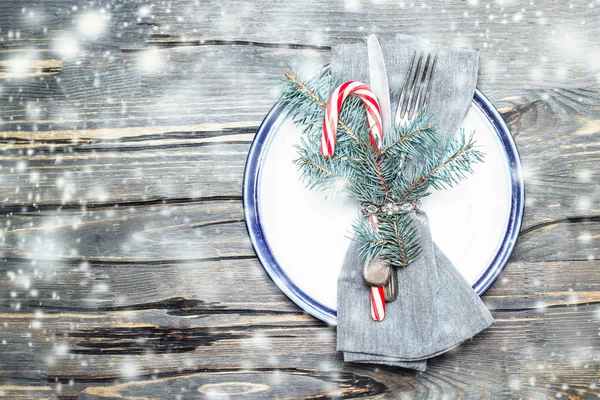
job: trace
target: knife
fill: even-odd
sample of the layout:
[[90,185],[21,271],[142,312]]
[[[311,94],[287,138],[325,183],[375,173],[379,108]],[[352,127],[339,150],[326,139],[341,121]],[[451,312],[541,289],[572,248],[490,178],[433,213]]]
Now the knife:
[[388,80],[382,50],[379,42],[375,33],[368,36],[367,42],[369,69],[370,87],[378,99],[381,111],[381,115],[383,124],[384,134],[387,129],[391,129],[392,118]]
[[[368,36],[367,42],[369,70],[370,87],[379,102],[381,113],[384,136],[386,131],[392,128],[392,118],[389,89],[387,74],[382,49],[376,35],[372,34]],[[386,302],[393,302],[397,297],[398,293],[397,272],[395,268],[392,268],[390,278],[384,287],[385,299]]]

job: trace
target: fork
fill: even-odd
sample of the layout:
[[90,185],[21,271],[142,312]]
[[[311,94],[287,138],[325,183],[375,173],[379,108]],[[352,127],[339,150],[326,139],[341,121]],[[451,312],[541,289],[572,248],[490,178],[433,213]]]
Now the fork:
[[411,63],[402,88],[394,123],[398,126],[412,120],[415,116],[418,110],[427,105],[432,85],[432,79],[435,66],[437,60],[437,56],[432,57],[429,53],[426,57],[423,68],[422,66],[425,55],[422,51],[417,59],[417,51],[414,51]]
[[[411,121],[415,116],[418,110],[427,105],[431,89],[433,73],[437,58],[436,56],[427,55],[423,68],[422,66],[425,55],[421,52],[417,60],[416,52],[414,52],[404,84],[402,88],[395,118],[395,125],[399,126]],[[392,302],[397,298],[398,292],[398,285],[397,270],[393,269],[389,279],[384,288],[385,298],[386,302]],[[404,157],[402,157],[401,168],[404,162]]]

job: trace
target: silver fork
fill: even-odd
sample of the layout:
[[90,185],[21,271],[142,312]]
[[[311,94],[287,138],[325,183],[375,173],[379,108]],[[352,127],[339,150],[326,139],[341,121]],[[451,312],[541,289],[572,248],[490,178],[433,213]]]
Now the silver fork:
[[397,126],[412,120],[420,109],[428,104],[429,97],[431,90],[432,79],[435,66],[437,60],[437,56],[426,55],[424,66],[422,66],[425,55],[422,51],[417,58],[416,51],[413,55],[410,66],[403,85],[395,118],[395,123]]
[[[417,111],[428,104],[434,68],[437,60],[436,56],[427,55],[423,68],[422,66],[425,55],[421,52],[417,58],[416,51],[413,55],[410,66],[401,91],[399,102],[395,118],[395,123],[397,127],[413,120]],[[389,279],[384,288],[386,302],[392,302],[397,298],[398,292],[398,281],[396,268],[392,270]],[[404,159],[403,156],[401,165],[403,165]]]

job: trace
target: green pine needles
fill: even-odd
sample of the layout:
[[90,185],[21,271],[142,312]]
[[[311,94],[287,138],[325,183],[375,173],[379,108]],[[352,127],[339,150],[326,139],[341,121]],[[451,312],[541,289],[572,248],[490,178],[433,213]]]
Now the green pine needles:
[[[341,82],[328,73],[318,73],[307,79],[301,79],[297,73],[288,72],[281,81],[282,91],[280,102],[294,122],[304,131],[301,143],[297,146],[299,157],[296,161],[303,181],[311,189],[325,190],[331,193],[345,191],[360,202],[379,205],[415,201],[429,195],[431,188],[442,189],[452,187],[472,173],[472,164],[483,161],[483,153],[476,149],[472,135],[467,137],[462,130],[458,135],[452,135],[446,144],[441,146],[434,125],[424,110],[420,110],[412,121],[385,132],[381,150],[376,153],[370,142],[365,108],[358,96],[350,96],[344,103],[340,113],[334,157],[326,158],[320,153],[320,147],[326,104],[330,95]],[[373,228],[367,219],[361,216],[354,224],[354,239],[362,242],[361,251],[367,263],[379,256],[393,267],[405,267],[417,258],[421,252],[419,233],[410,214],[378,214],[377,230]]]

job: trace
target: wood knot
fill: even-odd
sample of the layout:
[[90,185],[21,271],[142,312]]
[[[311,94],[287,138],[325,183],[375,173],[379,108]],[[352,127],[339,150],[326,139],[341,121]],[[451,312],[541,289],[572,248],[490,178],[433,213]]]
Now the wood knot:
[[210,383],[200,386],[197,391],[200,393],[206,394],[210,396],[219,396],[242,395],[257,393],[271,389],[268,385],[246,382],[223,382],[221,383]]

